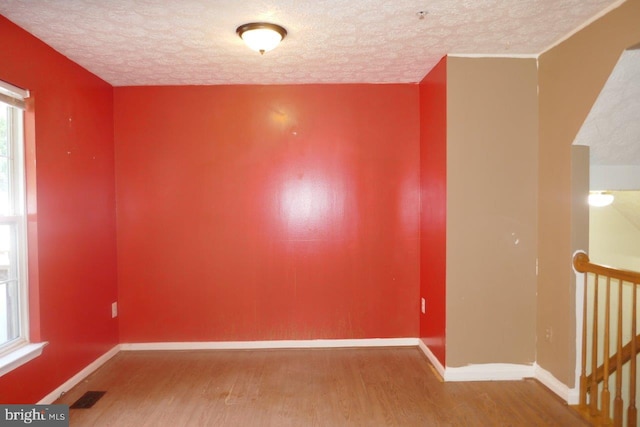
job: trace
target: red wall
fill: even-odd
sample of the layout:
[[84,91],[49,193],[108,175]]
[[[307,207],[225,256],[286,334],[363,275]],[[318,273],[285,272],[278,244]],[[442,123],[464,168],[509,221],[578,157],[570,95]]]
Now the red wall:
[[446,307],[446,139],[446,56],[425,77],[420,84],[420,156],[421,160],[420,171],[421,192],[420,245],[420,296],[426,299],[426,314],[420,316],[420,336],[443,366],[445,365]]
[[117,297],[116,274],[114,160],[113,149],[113,90],[111,86],[69,60],[0,15],[0,79],[31,90],[32,98],[27,120],[29,209],[30,265],[32,339],[50,342],[41,356],[0,378],[0,403],[30,403],[38,401],[119,342],[117,320],[111,319],[110,305]]
[[122,342],[408,337],[418,335],[419,245],[419,93],[417,85],[312,85],[296,86],[132,87],[115,89],[114,125],[116,154],[119,300],[121,317],[120,334]]

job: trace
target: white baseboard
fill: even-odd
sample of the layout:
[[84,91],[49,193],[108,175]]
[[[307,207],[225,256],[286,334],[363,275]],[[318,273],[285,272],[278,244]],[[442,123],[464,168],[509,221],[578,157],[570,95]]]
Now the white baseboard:
[[427,357],[438,373],[446,382],[479,381],[491,381],[520,380],[526,378],[535,378],[570,405],[579,403],[579,390],[575,388],[571,389],[552,375],[552,374],[535,363],[532,365],[508,364],[487,364],[471,365],[464,367],[444,367],[422,340],[418,338],[418,346]]
[[120,351],[120,345],[117,345],[95,360],[67,381],[40,400],[37,404],[51,404],[61,396],[65,392],[71,389],[100,367]]
[[120,344],[120,349],[124,351],[163,350],[232,350],[255,349],[289,349],[312,348],[343,348],[366,347],[395,347],[418,346],[418,338],[381,338],[379,339],[330,339],[308,340],[283,340],[261,341],[224,341],[202,342],[167,342],[145,343],[126,343]]
[[525,378],[529,378],[534,376],[534,365],[528,365],[514,364],[492,363],[490,364],[482,364],[470,365],[462,367],[446,367],[445,370],[444,380],[448,382],[477,381],[500,381],[521,380]]
[[418,346],[424,353],[445,382],[484,381],[495,381],[518,380],[525,378],[529,378],[534,376],[534,365],[506,364],[479,364],[462,367],[444,367],[422,340],[418,340]]
[[423,352],[429,360],[440,376],[441,378],[445,379],[445,369],[437,358],[428,347],[422,340],[423,339],[418,339],[418,346]]
[[572,388],[574,389],[569,389],[568,396],[567,400],[566,400],[569,405],[578,405],[579,403],[579,388]]
[[553,392],[569,404],[574,405],[579,403],[579,390],[575,388],[571,389],[559,380],[551,373],[535,363],[534,366],[534,377],[538,380]]

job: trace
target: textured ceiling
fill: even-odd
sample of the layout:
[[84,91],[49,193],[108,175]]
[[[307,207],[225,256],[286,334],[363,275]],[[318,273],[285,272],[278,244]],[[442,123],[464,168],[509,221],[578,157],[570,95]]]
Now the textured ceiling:
[[590,164],[595,165],[640,165],[640,49],[624,51],[575,139],[575,144],[590,146]]
[[[418,82],[445,54],[538,54],[576,30],[592,18],[620,1],[616,0],[283,0],[179,0],[0,0],[0,13],[38,37],[68,57],[115,86],[142,85],[325,83],[355,83]],[[269,21],[285,26],[290,34],[279,47],[262,57],[244,46],[235,33],[236,26],[253,21]],[[417,18],[418,11],[428,12],[424,19]]]

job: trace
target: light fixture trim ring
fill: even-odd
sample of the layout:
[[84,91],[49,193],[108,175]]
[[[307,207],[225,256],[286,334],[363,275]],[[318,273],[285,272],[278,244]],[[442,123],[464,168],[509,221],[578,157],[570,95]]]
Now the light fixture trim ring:
[[251,30],[262,29],[267,29],[272,30],[276,32],[281,35],[281,40],[283,40],[287,34],[287,30],[283,27],[279,25],[271,23],[263,22],[251,22],[253,23],[248,23],[237,27],[236,32],[241,39],[243,34],[244,33]]

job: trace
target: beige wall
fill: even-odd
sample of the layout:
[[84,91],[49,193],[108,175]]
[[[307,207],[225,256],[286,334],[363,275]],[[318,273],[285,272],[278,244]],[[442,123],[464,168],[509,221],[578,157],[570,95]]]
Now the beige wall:
[[447,281],[447,341],[446,364],[453,367],[485,363],[507,363],[530,364],[535,361],[535,315],[536,281],[535,270],[537,225],[537,71],[535,59],[493,58],[466,58],[449,56],[447,66]]
[[[571,269],[572,241],[571,237],[572,223],[571,144],[622,51],[640,41],[640,0],[630,0],[539,57],[538,81],[539,90],[538,215],[538,247],[539,265],[537,316],[537,363],[567,385],[573,386],[575,362],[575,325],[573,315],[574,296],[572,292],[573,275]],[[547,328],[553,329],[553,339],[549,341],[544,339]]]

